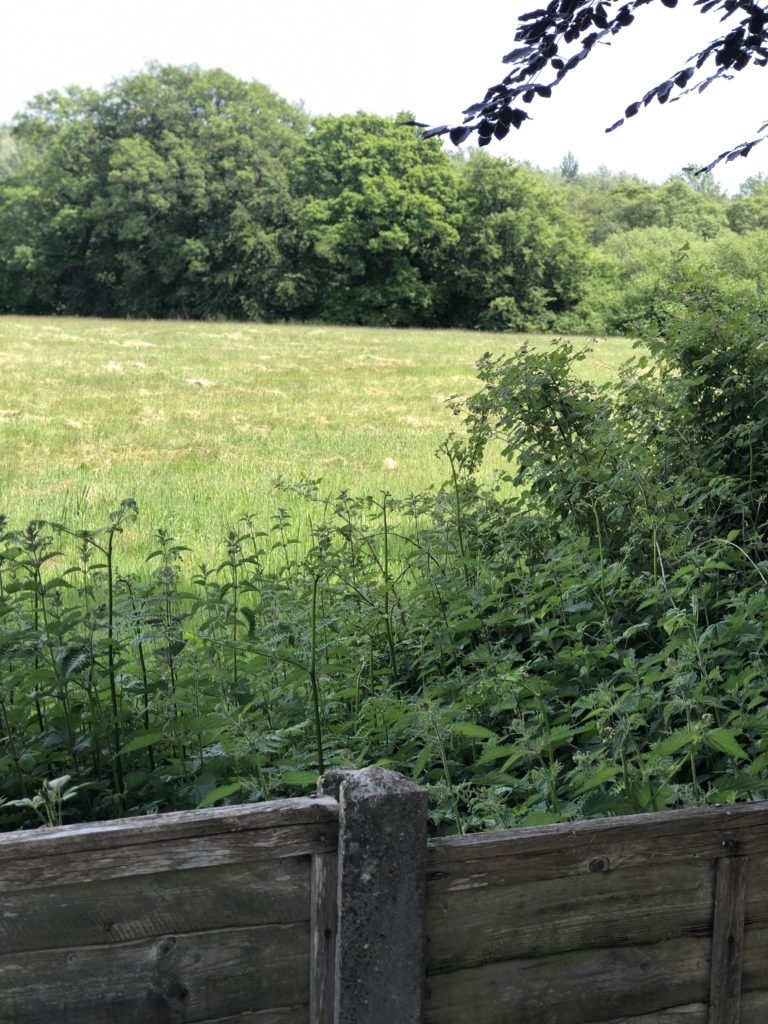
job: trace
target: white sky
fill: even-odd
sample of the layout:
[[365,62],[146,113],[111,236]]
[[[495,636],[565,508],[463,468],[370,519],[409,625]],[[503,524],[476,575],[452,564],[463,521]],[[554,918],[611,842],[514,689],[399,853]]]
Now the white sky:
[[[74,84],[100,88],[113,79],[139,70],[147,60],[222,68],[241,78],[260,80],[291,101],[303,101],[310,114],[368,111],[389,115],[410,109],[420,121],[460,123],[462,109],[482,97],[487,86],[503,78],[502,54],[513,48],[515,17],[535,5],[533,0],[336,0],[128,0],[118,4],[100,0],[0,0],[0,123],[7,122],[37,93]],[[695,12],[689,0],[673,11],[656,4],[639,11],[636,24],[610,47],[603,47],[567,78],[551,100],[535,101],[529,109],[534,119],[491,150],[546,167],[558,166],[566,151],[574,152],[584,172],[603,164],[614,170],[629,170],[660,182],[689,162],[704,162],[728,147],[752,137],[768,115],[765,93],[768,69],[747,69],[730,82],[715,84],[705,93],[662,108],[655,104],[609,136],[603,130],[621,115],[625,106],[683,65],[685,57],[722,30],[716,17]],[[715,175],[731,191],[750,174],[768,173],[768,141],[751,156],[720,168]]]

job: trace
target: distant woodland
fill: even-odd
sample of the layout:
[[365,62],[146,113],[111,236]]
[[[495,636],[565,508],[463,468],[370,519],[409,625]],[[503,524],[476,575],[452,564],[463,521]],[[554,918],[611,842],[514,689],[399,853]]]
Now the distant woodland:
[[751,176],[734,197],[724,196],[711,174],[682,173],[657,186],[629,173],[580,173],[577,158],[569,152],[558,169],[543,170],[477,150],[462,154],[402,123],[409,115],[387,118],[365,113],[314,118],[261,84],[194,67],[149,66],[140,73],[111,83],[103,92],[76,88],[37,97],[0,134],[0,312],[151,318],[322,321],[344,324],[476,328],[513,331],[630,332],[638,315],[646,316],[679,253],[708,272],[729,299],[761,294],[768,272],[768,176]]

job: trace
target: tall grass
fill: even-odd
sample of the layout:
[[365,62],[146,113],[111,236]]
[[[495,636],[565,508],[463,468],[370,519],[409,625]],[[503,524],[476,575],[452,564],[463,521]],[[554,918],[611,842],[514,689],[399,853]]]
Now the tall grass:
[[[65,522],[74,529],[104,521],[126,495],[136,499],[145,528],[127,531],[123,541],[123,567],[136,569],[145,559],[152,530],[162,526],[194,548],[196,560],[212,560],[220,539],[241,514],[252,513],[267,528],[282,507],[295,517],[302,504],[272,485],[277,476],[290,482],[321,478],[329,495],[346,489],[363,494],[391,493],[399,498],[441,482],[448,470],[434,454],[456,422],[445,402],[449,396],[474,391],[476,361],[485,352],[515,349],[522,337],[465,332],[173,322],[131,322],[88,319],[4,317],[0,319],[0,508],[16,527],[38,517]],[[610,375],[629,351],[628,341],[602,339],[584,371],[595,380]]]

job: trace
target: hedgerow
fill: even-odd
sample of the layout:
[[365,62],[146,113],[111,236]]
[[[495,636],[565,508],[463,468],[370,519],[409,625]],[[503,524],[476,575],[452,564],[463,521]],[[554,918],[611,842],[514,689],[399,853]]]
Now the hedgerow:
[[[121,574],[120,533],[139,510],[129,498],[100,529],[72,531],[64,523],[34,522],[22,530],[3,520],[0,542],[0,826],[8,828],[271,798],[306,791],[323,769],[379,763],[403,772],[429,787],[433,832],[463,831],[755,798],[767,795],[768,575],[765,534],[768,521],[768,361],[765,343],[766,309],[756,301],[729,302],[725,291],[679,266],[667,292],[659,295],[638,356],[612,385],[594,386],[573,373],[583,355],[567,343],[479,363],[479,392],[457,408],[466,429],[443,444],[448,480],[443,489],[395,501],[390,495],[325,497],[317,480],[299,485],[312,521],[308,542],[285,511],[266,524],[245,515],[222,541],[219,564],[190,566],[188,548],[160,528],[144,574]],[[509,469],[490,487],[478,485],[475,473],[492,444],[502,444]]]

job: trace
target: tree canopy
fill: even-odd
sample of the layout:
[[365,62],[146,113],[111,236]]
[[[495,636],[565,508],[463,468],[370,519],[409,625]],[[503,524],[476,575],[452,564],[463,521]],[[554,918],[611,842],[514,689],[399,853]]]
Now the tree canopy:
[[458,154],[398,118],[361,113],[313,118],[260,83],[240,81],[222,71],[152,65],[99,91],[73,88],[36,97],[0,137],[0,313],[254,320],[288,319],[405,327],[447,326],[522,331],[621,332],[634,330],[634,321],[668,274],[670,249],[688,245],[692,261],[727,272],[738,292],[764,291],[768,249],[768,183],[759,175],[747,180],[737,197],[724,196],[710,175],[681,174],[658,186],[630,174],[580,173],[576,155],[567,153],[560,167],[547,172],[483,150]]
[[283,222],[290,159],[308,126],[305,114],[258,82],[245,83],[222,71],[203,71],[197,68],[151,65],[141,73],[112,83],[104,92],[74,88],[37,97],[16,120],[13,136],[26,155],[3,181],[0,198],[0,305],[33,312],[57,311],[134,317],[224,315],[236,318],[269,314],[269,295],[281,273],[277,240]]
[[[634,24],[636,10],[656,0],[553,0],[545,7],[522,13],[514,40],[517,45],[502,58],[510,69],[502,81],[489,87],[482,99],[465,108],[463,125],[433,127],[424,132],[425,137],[447,134],[456,146],[476,132],[479,146],[486,146],[494,139],[503,139],[513,127],[517,129],[530,117],[524,107],[537,99],[550,97],[566,76],[590,56],[598,43],[605,43]],[[699,51],[684,60],[676,72],[655,85],[626,108],[623,115],[605,130],[613,131],[654,101],[662,104],[693,92],[700,92],[718,78],[727,78],[751,64],[763,67],[768,63],[768,5],[754,0],[692,0],[702,14],[717,13],[727,28]],[[767,121],[751,139],[737,144],[714,157],[705,169],[709,171],[719,163],[747,155],[766,137]],[[665,8],[675,8],[679,0],[659,0]]]

